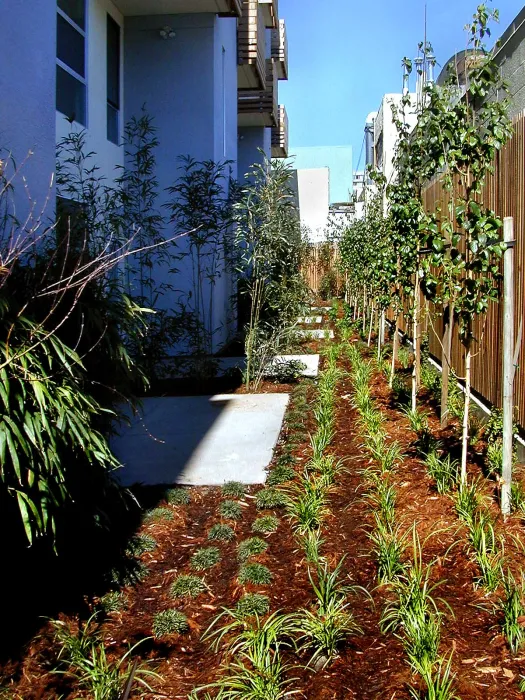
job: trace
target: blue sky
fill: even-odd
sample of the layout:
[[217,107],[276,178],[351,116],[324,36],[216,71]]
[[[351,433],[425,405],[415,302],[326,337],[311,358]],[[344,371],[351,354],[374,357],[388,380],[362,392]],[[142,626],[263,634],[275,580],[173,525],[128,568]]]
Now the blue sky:
[[[290,122],[290,154],[295,146],[353,145],[355,170],[361,148],[364,122],[368,113],[377,109],[384,93],[401,91],[402,83],[401,59],[405,56],[412,58],[416,55],[418,42],[424,37],[424,2],[420,0],[367,0],[279,0],[279,15],[286,20],[289,45],[289,80],[280,82],[279,102],[286,104]],[[454,52],[465,48],[464,25],[469,22],[478,3],[474,0],[427,0],[427,38],[433,45],[439,64],[443,64]],[[507,27],[522,8],[524,0],[496,0],[491,4],[500,11],[500,23],[492,27],[492,38],[496,39]]]

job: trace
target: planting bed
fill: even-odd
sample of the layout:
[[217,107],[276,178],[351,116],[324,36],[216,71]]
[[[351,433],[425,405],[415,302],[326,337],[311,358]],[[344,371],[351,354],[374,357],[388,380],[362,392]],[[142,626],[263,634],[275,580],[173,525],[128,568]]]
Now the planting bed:
[[[342,462],[335,471],[333,485],[326,490],[326,513],[321,521],[319,549],[322,560],[332,571],[341,562],[340,579],[358,587],[347,593],[348,611],[361,631],[349,632],[330,661],[322,655],[306,669],[311,653],[280,646],[285,678],[293,679],[287,689],[311,699],[411,699],[410,685],[425,698],[422,676],[413,673],[407,661],[406,634],[401,626],[396,633],[381,631],[381,618],[388,603],[396,603],[396,588],[391,584],[378,585],[378,567],[370,536],[376,526],[371,485],[387,480],[396,494],[395,523],[408,538],[402,558],[406,573],[414,559],[412,544],[415,529],[420,539],[423,565],[432,564],[430,575],[441,628],[439,653],[446,660],[451,656],[454,694],[445,697],[506,699],[523,698],[517,684],[525,670],[525,658],[521,652],[512,655],[501,632],[500,617],[494,609],[502,588],[490,594],[474,586],[480,570],[467,550],[467,527],[457,516],[452,495],[439,495],[415,446],[415,434],[406,418],[395,405],[385,378],[374,368],[370,381],[370,393],[376,408],[382,412],[388,445],[397,440],[403,456],[375,482],[365,470],[376,469],[355,403],[355,384],[347,348],[358,340],[349,338],[340,345],[338,359],[323,358],[320,387],[337,361],[334,413],[335,435],[319,448],[322,460],[333,455]],[[153,634],[156,613],[174,608],[184,614],[189,629],[144,641],[134,653],[152,663],[160,678],[149,681],[154,690],[144,697],[187,698],[193,689],[208,685],[234,671],[225,644],[233,634],[227,633],[216,651],[201,637],[224,607],[231,609],[248,593],[267,595],[270,612],[295,613],[302,608],[314,610],[309,566],[295,520],[289,518],[281,497],[297,484],[296,498],[300,492],[302,471],[312,463],[311,435],[319,435],[320,422],[318,390],[315,383],[304,379],[292,391],[286,419],[269,474],[272,484],[295,474],[294,480],[272,486],[270,491],[256,487],[197,488],[167,493],[166,497],[151,489],[136,494],[140,500],[158,507],[146,516],[139,534],[153,538],[157,546],[139,555],[148,570],[137,584],[125,586],[117,608],[103,617],[102,633],[110,658],[118,658],[133,644]],[[70,678],[50,672],[57,663],[58,648],[49,623],[44,625],[41,634],[30,642],[23,657],[4,666],[4,684],[13,698],[77,698],[91,695],[79,692]],[[519,515],[501,523],[494,498],[494,481],[483,480],[479,490],[499,536],[505,540],[505,559],[517,578],[525,560],[519,541],[524,531]],[[189,583],[179,576],[195,576],[202,579],[194,597],[172,597],[172,587]],[[455,450],[454,427],[440,433],[438,421],[430,415],[430,427],[447,448]],[[277,530],[261,533],[260,517],[277,516]],[[469,478],[480,477],[479,458],[473,450]],[[244,582],[246,573],[261,575],[259,583]],[[245,564],[268,567],[270,579],[261,568],[242,569]],[[433,409],[429,397],[422,403],[430,413]],[[334,342],[320,341],[320,347],[334,346]],[[209,688],[210,697],[217,697],[217,689]],[[62,620],[75,627],[74,618]]]

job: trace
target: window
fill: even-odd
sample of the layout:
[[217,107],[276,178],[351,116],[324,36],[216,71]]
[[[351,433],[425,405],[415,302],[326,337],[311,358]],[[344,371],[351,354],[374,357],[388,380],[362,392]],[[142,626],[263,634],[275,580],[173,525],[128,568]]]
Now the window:
[[86,126],[86,38],[85,31],[86,23],[85,0],[57,0],[57,65],[56,88],[56,109],[71,120]]
[[107,139],[113,143],[118,145],[119,141],[119,123],[120,101],[120,27],[108,14],[107,19]]

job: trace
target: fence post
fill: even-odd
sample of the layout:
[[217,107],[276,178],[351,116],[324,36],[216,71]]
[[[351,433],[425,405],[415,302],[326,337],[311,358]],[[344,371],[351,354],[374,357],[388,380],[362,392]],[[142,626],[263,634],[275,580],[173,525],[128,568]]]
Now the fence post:
[[513,449],[513,423],[514,401],[513,392],[514,368],[514,230],[512,217],[504,217],[503,239],[507,246],[504,253],[503,312],[503,395],[502,399],[503,417],[502,473],[501,494],[501,509],[504,517],[511,513],[511,496]]

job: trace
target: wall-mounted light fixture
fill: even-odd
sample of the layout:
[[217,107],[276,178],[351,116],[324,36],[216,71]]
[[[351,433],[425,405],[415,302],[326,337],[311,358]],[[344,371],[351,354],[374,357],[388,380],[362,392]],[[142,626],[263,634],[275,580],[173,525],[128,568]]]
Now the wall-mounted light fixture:
[[176,34],[172,27],[169,26],[165,26],[160,29],[159,34],[162,39],[166,40],[175,38]]

